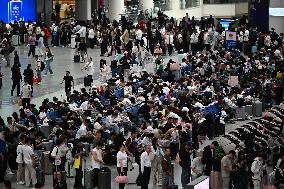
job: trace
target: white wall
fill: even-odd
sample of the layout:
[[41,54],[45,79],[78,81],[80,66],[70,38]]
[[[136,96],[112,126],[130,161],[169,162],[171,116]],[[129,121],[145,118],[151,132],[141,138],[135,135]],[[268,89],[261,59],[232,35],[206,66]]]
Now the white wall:
[[210,16],[211,14],[214,17],[221,17],[223,18],[235,16],[235,4],[204,4],[203,9],[203,16],[206,17]]
[[235,14],[236,15],[248,14],[248,3],[242,2],[244,3],[238,3],[234,5],[236,6],[235,11],[236,11]]
[[[284,33],[284,17],[281,17],[269,16],[269,29],[274,28],[275,28],[275,31],[279,33]],[[284,8],[284,0],[270,0],[270,8]]]
[[199,7],[191,8],[177,11],[175,10],[166,11],[164,12],[167,16],[177,18],[175,19],[180,19],[186,16],[186,13],[188,13],[190,18],[191,17],[194,16],[195,18],[200,19],[202,16],[202,8],[200,5]]

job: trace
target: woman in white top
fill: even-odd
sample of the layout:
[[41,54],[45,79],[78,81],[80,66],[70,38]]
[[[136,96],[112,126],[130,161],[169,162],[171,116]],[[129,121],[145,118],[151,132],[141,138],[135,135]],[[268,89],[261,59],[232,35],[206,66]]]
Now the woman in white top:
[[105,61],[103,62],[102,63],[100,67],[101,82],[104,83],[106,83],[107,77],[109,72],[109,68],[106,63]]
[[96,147],[92,150],[92,166],[94,174],[94,188],[98,186],[98,174],[104,163],[103,160],[102,149],[103,145],[101,141],[99,141],[96,143]]
[[90,48],[94,48],[95,40],[95,32],[93,26],[89,29],[88,33],[88,37],[90,46]]
[[[119,175],[123,175],[127,176],[127,154],[125,150],[125,146],[126,145],[122,144],[120,145],[120,149],[117,154],[117,170]],[[119,184],[119,189],[124,189],[125,185],[126,184]]]
[[85,64],[81,70],[84,70],[85,69],[87,75],[92,76],[93,76],[94,72],[94,64],[91,57],[89,57],[89,61]]

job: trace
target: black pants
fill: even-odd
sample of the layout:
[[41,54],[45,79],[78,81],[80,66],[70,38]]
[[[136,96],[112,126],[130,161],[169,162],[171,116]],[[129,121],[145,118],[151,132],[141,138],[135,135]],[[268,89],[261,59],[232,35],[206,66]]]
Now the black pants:
[[83,186],[82,183],[83,174],[82,167],[77,168],[79,169],[75,169],[76,173],[75,178],[74,188],[79,188]]
[[100,169],[96,168],[93,169],[94,176],[94,180],[93,184],[94,182],[94,187],[97,187],[98,185],[98,175],[100,171]]
[[11,96],[13,96],[13,91],[14,93],[15,88],[17,88],[17,96],[21,95],[20,94],[20,80],[13,79],[13,83],[11,92]]
[[7,155],[6,153],[3,157],[5,158],[3,159],[0,158],[0,182],[3,182],[4,180],[5,175],[7,168],[7,157],[6,159]]
[[30,45],[30,49],[29,50],[28,55],[29,57],[32,53],[33,57],[35,57],[35,45]]
[[173,50],[173,46],[170,44],[168,44],[168,54],[171,55],[172,55]]
[[[117,167],[118,174],[121,175],[127,176],[127,172],[128,168],[127,167],[123,167],[123,173],[121,173],[121,168],[119,167]],[[126,184],[119,184],[119,189],[124,189],[125,185]]]
[[22,100],[22,104],[23,108],[29,107],[30,105],[30,98],[23,98]]
[[141,189],[148,189],[148,185],[150,180],[151,172],[151,167],[148,167],[144,166],[144,171],[142,175],[142,180]]

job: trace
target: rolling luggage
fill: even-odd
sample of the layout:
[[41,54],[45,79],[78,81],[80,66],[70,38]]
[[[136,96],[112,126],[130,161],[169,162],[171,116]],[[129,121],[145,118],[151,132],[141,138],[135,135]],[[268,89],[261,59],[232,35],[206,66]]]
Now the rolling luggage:
[[103,167],[98,174],[98,189],[111,189],[111,170],[107,167]]
[[245,111],[248,116],[253,116],[253,106],[251,105],[246,105],[245,107]]
[[242,107],[238,107],[234,110],[236,111],[235,118],[238,120],[244,120],[246,116],[245,115],[245,108],[243,105]]
[[20,36],[18,35],[13,35],[12,38],[12,45],[15,46],[19,46],[20,44]]
[[257,100],[257,102],[256,100],[253,104],[253,115],[256,117],[261,117],[262,115],[262,102],[261,102]]
[[92,82],[93,82],[92,76],[88,75],[89,76],[84,77],[84,87],[91,87],[92,86]]
[[39,130],[42,134],[44,138],[49,138],[50,132],[50,130],[49,126],[39,126],[38,128]]
[[36,173],[37,183],[39,183],[43,185],[45,184],[45,175],[43,170],[41,169],[36,169]]
[[135,184],[136,182],[136,180],[139,174],[139,165],[137,163],[133,163],[132,166],[133,167],[128,170],[128,183],[131,184]]
[[44,153],[43,151],[43,156],[41,157],[43,157],[42,161],[43,169],[44,174],[49,175],[53,173],[53,166],[49,159],[49,155],[50,151],[45,151]]
[[80,55],[79,54],[75,54],[74,57],[74,63],[80,63]]
[[94,185],[93,181],[94,179],[93,180],[94,176],[94,171],[91,169],[85,169],[84,172],[84,188],[87,189],[92,189]]
[[175,185],[173,181],[173,177],[171,178],[170,178],[169,182],[169,186],[167,186],[167,189],[178,189],[178,185]]

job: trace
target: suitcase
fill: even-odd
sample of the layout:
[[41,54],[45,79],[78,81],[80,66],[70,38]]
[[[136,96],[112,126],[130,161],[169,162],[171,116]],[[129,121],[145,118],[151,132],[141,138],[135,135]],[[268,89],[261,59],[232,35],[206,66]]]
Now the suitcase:
[[49,159],[49,153],[50,153],[49,151],[45,151],[44,153],[43,151],[43,156],[41,157],[43,157],[42,161],[43,169],[44,174],[49,175],[51,175],[53,172],[53,166]]
[[92,76],[88,75],[89,76],[84,77],[84,86],[87,87],[91,87],[92,86],[92,82],[93,82]]
[[75,54],[74,57],[74,63],[80,63],[80,55],[79,54]]
[[253,106],[251,105],[246,105],[245,107],[245,111],[247,116],[253,116]]
[[39,126],[38,128],[41,133],[42,133],[43,137],[47,139],[47,137],[48,139],[50,134],[50,130],[49,126]]
[[94,173],[92,169],[85,169],[84,172],[84,188],[87,189],[93,189],[93,188],[94,182],[93,184]]
[[211,171],[210,178],[210,185],[211,187],[209,188],[214,189],[218,189],[222,188],[222,183],[221,179],[222,180],[221,176],[221,172],[213,171]]
[[19,46],[20,44],[20,36],[18,35],[13,35],[12,38],[12,45],[15,46]]
[[43,184],[41,185],[44,186],[45,182],[45,175],[43,170],[41,169],[36,169],[36,173],[37,183]]
[[256,117],[261,117],[262,115],[262,102],[258,101],[255,101],[253,104],[253,115]]
[[85,150],[86,156],[89,156],[90,152],[90,144],[88,143],[83,143],[83,147]]
[[235,109],[236,113],[235,115],[236,119],[240,120],[244,120],[246,116],[245,115],[245,108],[243,105],[242,107],[238,107]]
[[111,170],[107,167],[103,167],[98,174],[98,189],[111,189]]
[[47,151],[51,151],[51,150],[53,143],[52,141],[47,141],[49,142],[43,142],[43,145],[42,145],[45,149]]
[[139,165],[137,163],[133,163],[132,166],[132,168],[129,168],[128,173],[128,183],[131,184],[136,184],[136,180],[139,174]]
[[71,47],[71,48],[75,49],[76,47],[76,35],[71,35],[71,45],[70,43]]

